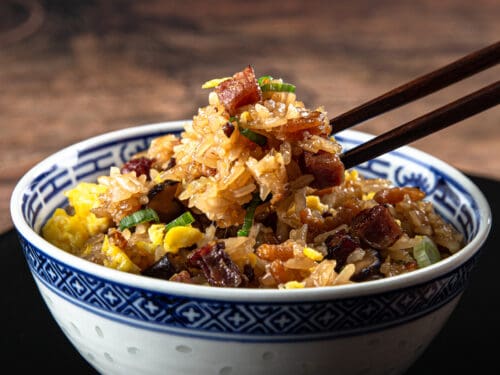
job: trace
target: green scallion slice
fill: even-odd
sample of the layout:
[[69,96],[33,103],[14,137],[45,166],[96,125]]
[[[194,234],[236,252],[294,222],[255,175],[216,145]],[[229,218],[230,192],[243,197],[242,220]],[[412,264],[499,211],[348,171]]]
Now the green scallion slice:
[[119,229],[122,231],[125,229],[135,226],[141,223],[153,221],[158,222],[160,221],[158,216],[156,212],[151,208],[147,208],[135,212],[125,217],[120,221],[119,225]]
[[260,77],[258,80],[258,84],[259,86],[263,86],[265,84],[270,83],[273,79],[273,77],[269,75],[267,75]]
[[261,146],[264,146],[267,142],[267,137],[261,134],[255,132],[247,128],[238,127],[241,134],[253,142]]
[[183,214],[166,224],[165,229],[166,232],[170,229],[177,226],[185,226],[189,225],[195,221],[194,217],[192,216],[191,212],[187,211],[183,213]]
[[426,236],[422,236],[421,241],[416,244],[413,248],[413,255],[417,263],[419,268],[422,268],[428,266],[437,262],[441,259],[440,253],[436,245],[430,238]]
[[292,84],[286,83],[268,83],[261,86],[261,90],[264,92],[272,91],[277,92],[289,92],[294,93],[296,88],[296,86]]
[[246,212],[243,225],[242,226],[240,230],[238,230],[237,235],[240,236],[248,236],[250,230],[253,224],[254,217],[255,211],[258,205],[262,202],[260,198],[258,193],[254,193],[252,200],[249,202],[246,208]]

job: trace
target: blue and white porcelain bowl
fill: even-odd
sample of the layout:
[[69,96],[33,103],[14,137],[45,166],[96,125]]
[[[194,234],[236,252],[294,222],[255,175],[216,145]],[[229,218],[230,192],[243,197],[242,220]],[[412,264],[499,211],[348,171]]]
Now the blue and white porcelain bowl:
[[[404,372],[426,348],[446,322],[460,298],[491,227],[490,208],[482,193],[465,175],[434,157],[406,146],[360,166],[358,170],[368,177],[389,178],[398,185],[415,184],[423,189],[440,213],[463,233],[469,242],[465,248],[452,256],[426,268],[392,278],[342,286],[289,290],[267,290],[216,288],[164,281],[121,272],[100,266],[76,257],[55,247],[43,239],[38,232],[56,207],[65,205],[64,191],[82,181],[94,181],[100,175],[108,173],[110,166],[122,163],[139,150],[145,149],[153,138],[168,132],[179,133],[185,122],[171,122],[134,127],[98,136],[66,148],[36,165],[18,183],[11,197],[11,215],[30,269],[41,295],[57,323],[78,352],[99,372],[105,374],[274,374],[395,374]],[[367,134],[349,130],[337,135],[337,139],[347,149],[372,137]]]

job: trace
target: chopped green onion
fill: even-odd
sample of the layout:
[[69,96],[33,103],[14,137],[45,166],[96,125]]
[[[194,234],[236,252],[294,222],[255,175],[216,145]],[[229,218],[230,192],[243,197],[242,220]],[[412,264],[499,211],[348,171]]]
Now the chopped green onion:
[[156,212],[151,208],[147,208],[135,212],[125,217],[120,221],[119,225],[119,229],[122,231],[125,229],[135,226],[141,223],[152,221],[159,222],[159,218]]
[[441,258],[438,248],[435,244],[430,238],[426,236],[422,236],[421,241],[416,244],[413,248],[413,255],[417,262],[419,268],[422,268],[438,262]]
[[238,118],[236,116],[232,116],[229,118],[229,122],[239,121],[238,120]]
[[255,132],[247,128],[238,127],[241,134],[253,142],[261,146],[264,146],[267,142],[267,137],[261,134]]
[[292,84],[286,83],[269,83],[261,86],[261,90],[264,92],[270,91],[281,92],[289,92],[294,93],[296,88],[296,86]]
[[177,226],[186,226],[194,222],[195,220],[191,213],[192,212],[186,211],[181,215],[173,220],[167,224],[166,223],[165,230],[166,232],[170,229]]
[[269,75],[267,75],[260,77],[258,80],[258,84],[259,86],[263,86],[264,84],[271,83],[269,82],[273,80],[273,77]]
[[251,226],[252,228],[254,217],[255,211],[258,205],[262,202],[260,198],[258,193],[254,193],[252,200],[248,203],[246,210],[246,216],[245,214],[244,222],[240,230],[238,230],[237,235],[240,236],[248,236]]

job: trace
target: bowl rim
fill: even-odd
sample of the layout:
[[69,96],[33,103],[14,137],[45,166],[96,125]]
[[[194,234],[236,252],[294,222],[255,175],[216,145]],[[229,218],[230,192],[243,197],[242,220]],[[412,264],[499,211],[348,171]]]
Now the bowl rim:
[[[276,289],[226,288],[171,282],[123,272],[92,263],[62,250],[51,244],[29,226],[22,214],[21,205],[23,193],[33,179],[54,164],[59,164],[65,155],[74,154],[75,150],[87,149],[116,140],[155,133],[179,132],[187,122],[192,121],[186,119],[133,126],[100,134],[70,145],[50,155],[33,166],[16,183],[10,199],[10,211],[14,226],[20,235],[49,257],[88,274],[116,283],[167,294],[202,299],[241,302],[268,302],[315,301],[357,297],[388,292],[403,289],[439,278],[462,266],[478,252],[488,236],[492,226],[492,218],[491,209],[483,193],[470,178],[451,165],[427,153],[410,146],[403,146],[392,152],[407,154],[418,160],[425,159],[435,167],[455,179],[473,196],[477,203],[480,217],[480,223],[477,234],[464,248],[449,257],[422,269],[393,277],[359,283],[326,287],[284,290]],[[362,131],[348,129],[338,134],[353,134],[364,139],[371,139],[375,135]]]

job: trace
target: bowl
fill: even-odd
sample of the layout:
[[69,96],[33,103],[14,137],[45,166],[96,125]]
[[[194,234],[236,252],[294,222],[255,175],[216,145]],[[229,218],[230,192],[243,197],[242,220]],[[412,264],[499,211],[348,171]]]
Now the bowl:
[[[168,133],[180,133],[186,120],[133,127],[104,134],[70,146],[41,161],[19,180],[11,197],[11,215],[28,265],[40,293],[54,319],[76,350],[99,372],[105,374],[302,374],[401,374],[421,355],[443,326],[461,298],[491,227],[491,211],[484,196],[474,183],[458,170],[430,155],[406,146],[356,167],[364,176],[387,178],[399,186],[416,185],[425,191],[439,213],[462,233],[468,242],[465,248],[433,265],[399,276],[361,283],[329,287],[288,290],[220,288],[171,282],[121,272],[91,263],[54,247],[40,236],[41,227],[55,209],[65,205],[64,191],[83,181],[95,181],[97,176],[108,173],[111,166],[121,164],[138,151],[146,149],[153,138]],[[335,137],[347,149],[367,140],[373,135],[347,129]]]

